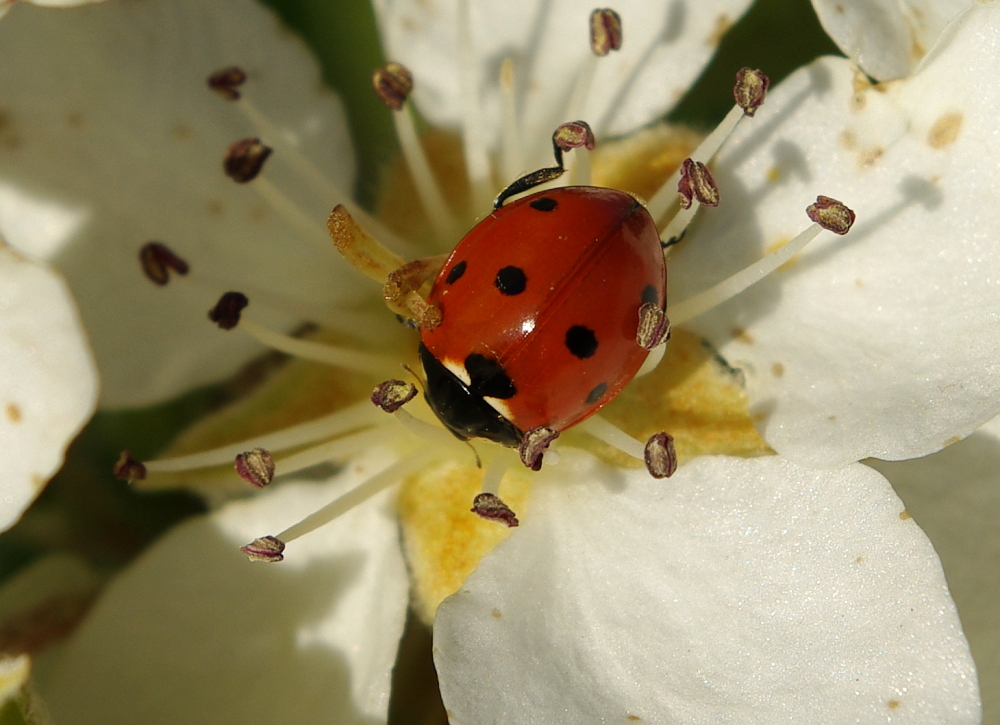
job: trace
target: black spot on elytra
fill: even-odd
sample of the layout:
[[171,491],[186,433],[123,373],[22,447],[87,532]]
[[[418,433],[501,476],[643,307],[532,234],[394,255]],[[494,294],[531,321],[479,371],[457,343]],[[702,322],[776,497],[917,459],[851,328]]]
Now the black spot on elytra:
[[445,282],[448,284],[452,284],[461,278],[466,271],[467,263],[463,260],[457,264],[451,269],[446,277]]
[[658,303],[658,295],[656,289],[653,285],[648,285],[642,290],[641,299],[642,303],[647,303],[654,304]]
[[532,201],[529,205],[534,209],[544,212],[549,212],[555,210],[559,203],[554,199],[546,197],[542,197]]
[[604,394],[607,389],[607,382],[602,382],[593,388],[588,395],[585,401],[587,405],[591,405],[597,402]]
[[520,294],[525,290],[526,284],[526,277],[523,270],[514,266],[506,266],[497,273],[495,280],[495,285],[502,294],[511,296]]
[[481,397],[490,397],[502,399],[512,398],[516,393],[516,388],[498,361],[479,354],[474,353],[467,356],[464,362],[465,368],[470,378],[469,390]]
[[592,330],[584,326],[576,325],[567,330],[565,338],[565,345],[573,355],[581,359],[585,359],[590,357],[597,351],[598,343],[595,334]]

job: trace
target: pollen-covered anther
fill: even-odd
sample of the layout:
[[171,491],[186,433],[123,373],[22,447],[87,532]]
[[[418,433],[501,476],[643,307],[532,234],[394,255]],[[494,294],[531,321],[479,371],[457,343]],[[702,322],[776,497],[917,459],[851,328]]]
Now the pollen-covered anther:
[[273,149],[263,144],[258,138],[250,137],[233,143],[229,148],[223,162],[223,167],[226,175],[238,183],[248,183],[258,176]]
[[622,43],[622,26],[621,19],[618,13],[611,9],[604,8],[594,10],[591,15],[591,47],[594,54],[598,56],[604,56],[613,50],[620,50]]
[[374,72],[372,78],[373,87],[380,100],[391,110],[398,111],[402,109],[413,89],[413,77],[409,70],[401,64],[394,62],[390,62]]
[[240,548],[243,553],[252,561],[259,561],[271,563],[279,562],[283,560],[283,552],[285,548],[285,543],[279,539],[273,536],[264,536],[256,539],[252,542]]
[[130,450],[126,449],[121,452],[119,460],[113,465],[113,474],[117,479],[131,483],[144,480],[147,474],[146,466],[141,462],[133,458]]
[[661,432],[652,436],[645,445],[644,460],[648,471],[655,478],[668,478],[676,471],[678,463],[673,437],[669,433]]
[[159,286],[165,286],[169,281],[171,271],[183,276],[189,272],[189,266],[186,261],[181,258],[161,242],[151,241],[141,247],[139,251],[139,260],[144,274],[150,281]]
[[840,235],[846,234],[851,228],[856,218],[855,213],[840,201],[820,195],[814,204],[807,207],[807,214],[811,220],[825,229]]
[[537,471],[541,468],[543,456],[549,446],[559,435],[558,431],[544,427],[536,427],[525,432],[519,447],[519,453],[522,463],[531,470]]
[[208,318],[224,330],[230,330],[236,327],[239,323],[242,310],[248,306],[248,298],[240,292],[227,292],[221,296],[217,303],[208,313]]
[[374,388],[371,395],[371,402],[386,413],[394,413],[416,396],[417,392],[416,386],[411,383],[395,379],[391,379],[381,383]]
[[636,339],[639,346],[647,350],[652,350],[663,342],[669,339],[671,330],[670,322],[663,310],[653,303],[644,303],[639,310],[639,323],[636,335]]
[[485,492],[479,494],[475,497],[471,511],[484,519],[505,525],[509,528],[517,527],[519,522],[515,514],[499,497],[492,493]]
[[681,197],[680,204],[682,208],[689,209],[694,199],[703,205],[713,207],[718,206],[720,199],[719,191],[709,170],[706,165],[688,158],[683,163],[680,180],[678,182],[678,191]]
[[246,452],[236,455],[234,467],[237,473],[243,480],[258,488],[265,488],[274,478],[276,467],[273,457],[267,450],[258,447]]
[[236,66],[231,66],[215,72],[210,75],[207,80],[208,87],[215,92],[221,97],[227,100],[238,100],[241,94],[238,89],[246,80],[247,76],[245,72],[240,68]]
[[553,142],[561,151],[566,152],[578,148],[585,148],[592,151],[595,146],[595,137],[591,128],[585,121],[578,120],[561,124],[553,135]]
[[753,117],[756,111],[764,102],[770,82],[769,77],[760,71],[744,67],[736,75],[736,80],[734,88],[734,97],[736,104],[742,108],[746,116]]

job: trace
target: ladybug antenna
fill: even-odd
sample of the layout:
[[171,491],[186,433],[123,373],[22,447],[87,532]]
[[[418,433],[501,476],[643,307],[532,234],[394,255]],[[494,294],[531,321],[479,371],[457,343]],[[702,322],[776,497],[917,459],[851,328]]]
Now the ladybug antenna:
[[496,197],[493,204],[495,210],[500,209],[506,200],[513,196],[522,193],[561,176],[565,171],[563,156],[564,152],[583,147],[592,151],[596,143],[592,130],[586,122],[580,120],[561,124],[552,135],[553,150],[556,166],[539,169],[515,180]]

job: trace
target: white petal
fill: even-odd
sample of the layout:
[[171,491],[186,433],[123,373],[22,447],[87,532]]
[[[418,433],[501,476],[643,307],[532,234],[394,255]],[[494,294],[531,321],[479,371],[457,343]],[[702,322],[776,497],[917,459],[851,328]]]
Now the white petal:
[[85,724],[268,723],[372,723],[386,720],[391,670],[405,619],[408,585],[389,493],[378,497],[331,524],[288,546],[284,563],[272,564],[250,563],[237,547],[261,535],[280,530],[359,481],[360,469],[375,470],[385,463],[369,455],[330,484],[291,483],[185,523],[170,532],[111,584],[84,624],[54,661],[39,664],[38,683],[55,721],[63,725]]
[[882,476],[858,464],[836,472],[801,469],[776,457],[756,459],[701,458],[685,466],[669,481],[654,481],[643,472],[576,470],[539,488],[527,519],[518,531],[486,558],[461,590],[440,607],[435,628],[436,662],[451,723],[598,723],[602,722],[717,723],[921,722],[976,723],[980,714],[974,668],[937,557],[915,522],[901,519],[902,505]]
[[[103,404],[138,406],[230,374],[260,349],[241,334],[224,334],[205,321],[205,314],[222,292],[238,288],[257,302],[258,314],[267,301],[261,291],[289,300],[285,311],[264,315],[264,321],[288,326],[305,312],[328,313],[333,302],[354,298],[356,280],[337,258],[322,230],[334,199],[313,192],[276,152],[263,174],[300,203],[319,229],[315,246],[282,219],[247,185],[237,185],[222,175],[221,162],[229,143],[258,132],[236,107],[207,90],[206,78],[214,71],[237,63],[249,74],[245,94],[341,188],[351,189],[354,164],[340,102],[320,84],[318,69],[303,44],[281,27],[274,15],[249,0],[146,0],[100,4],[54,12],[25,5],[0,24],[5,71],[0,81],[0,226],[13,245],[48,256],[65,272],[80,306],[105,378]],[[156,288],[140,274],[136,253],[149,240],[164,241],[190,263],[201,284],[172,281],[166,288]]]
[[[499,79],[502,60],[512,58],[516,64],[517,101],[523,144],[538,152],[527,157],[533,163],[551,163],[550,136],[557,125],[570,119],[566,108],[582,66],[591,57],[589,17],[593,7],[569,0],[544,3],[537,0],[511,0],[503,3],[451,0],[429,3],[418,0],[385,0],[375,3],[388,56],[408,66],[415,76],[414,97],[421,110],[434,124],[459,125],[468,91],[463,87],[462,71],[466,71],[480,107],[480,131],[487,146],[496,143],[503,114]],[[623,0],[613,6],[622,18],[623,48],[599,60],[598,69],[582,117],[599,133],[623,134],[663,115],[681,98],[709,60],[724,30],[741,16],[750,3],[743,0],[703,3],[667,3],[650,0]],[[473,57],[464,57],[459,37],[459,11],[468,5]]]
[[0,530],[5,530],[15,523],[63,462],[65,449],[94,411],[98,386],[97,375],[88,344],[73,301],[62,279],[44,264],[24,257],[0,241],[0,448],[4,456],[3,472],[0,476]]
[[1000,71],[1000,5],[979,5],[953,26],[917,76],[873,90],[845,60],[825,59],[793,75],[777,89],[720,160],[717,177],[723,201],[718,209],[705,211],[671,264],[671,299],[681,301],[793,237],[809,225],[804,209],[819,193],[839,199],[857,211],[857,223],[845,238],[827,233],[784,269],[697,322],[731,364],[743,370],[763,436],[782,455],[805,464],[834,466],[869,456],[892,459],[913,458],[939,449],[1000,412],[1000,247],[994,242],[1000,231],[994,211],[1000,203],[1000,144],[995,123],[1000,91],[986,80]]
[[841,50],[870,76],[883,81],[908,76],[933,45],[947,23],[971,3],[967,0],[812,0],[814,8],[824,28]]
[[909,512],[930,537],[943,563],[949,584],[976,662],[987,721],[993,722],[1000,711],[1000,620],[996,615],[996,603],[1000,598],[1000,529],[996,526],[1000,517],[1000,435],[989,431],[996,428],[999,422],[940,452],[918,460],[895,462],[872,462],[888,478],[903,500]]

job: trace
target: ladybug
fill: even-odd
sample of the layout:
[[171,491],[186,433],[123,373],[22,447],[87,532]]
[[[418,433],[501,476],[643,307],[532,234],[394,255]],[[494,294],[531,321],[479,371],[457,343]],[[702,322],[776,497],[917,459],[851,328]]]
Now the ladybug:
[[427,301],[441,311],[441,323],[432,328],[421,328],[419,353],[426,378],[425,397],[440,421],[460,439],[483,438],[517,448],[530,430],[541,429],[557,434],[594,414],[609,402],[632,380],[649,353],[637,340],[641,306],[648,305],[665,312],[666,271],[660,238],[653,219],[639,201],[622,191],[580,185],[538,192],[503,206],[507,191],[498,198],[493,212],[472,229],[453,250],[434,281]]

